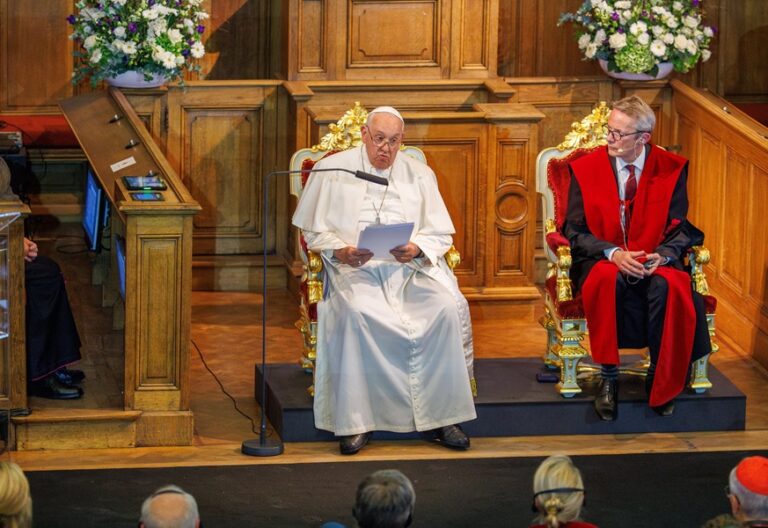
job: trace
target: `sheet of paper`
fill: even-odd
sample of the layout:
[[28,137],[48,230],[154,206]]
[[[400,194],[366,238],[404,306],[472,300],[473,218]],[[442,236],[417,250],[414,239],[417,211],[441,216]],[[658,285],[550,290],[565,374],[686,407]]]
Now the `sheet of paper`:
[[388,252],[394,248],[403,245],[409,242],[411,235],[413,231],[414,223],[410,223],[390,224],[389,225],[379,224],[370,224],[361,232],[357,245],[358,249],[368,249],[374,253],[373,259],[384,260],[394,260],[394,257]]

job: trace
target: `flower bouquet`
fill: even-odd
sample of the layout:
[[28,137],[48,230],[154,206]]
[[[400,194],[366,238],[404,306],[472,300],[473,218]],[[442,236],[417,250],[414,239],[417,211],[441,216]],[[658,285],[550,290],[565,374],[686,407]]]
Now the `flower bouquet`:
[[586,59],[599,59],[607,64],[607,72],[624,72],[657,76],[661,63],[670,63],[676,71],[686,73],[700,61],[707,61],[711,55],[709,45],[714,35],[714,28],[702,24],[701,0],[585,0],[576,13],[563,13],[558,23],[572,22],[581,27],[577,35],[578,44]]
[[71,38],[81,44],[74,53],[76,62],[72,80],[75,85],[87,77],[94,86],[102,80],[110,80],[124,73],[137,71],[148,81],[155,77],[165,80],[181,79],[185,70],[200,71],[200,66],[193,61],[204,57],[205,49],[201,40],[205,27],[202,23],[210,16],[201,8],[202,0],[80,0],[75,4],[78,12],[66,18],[73,27]]

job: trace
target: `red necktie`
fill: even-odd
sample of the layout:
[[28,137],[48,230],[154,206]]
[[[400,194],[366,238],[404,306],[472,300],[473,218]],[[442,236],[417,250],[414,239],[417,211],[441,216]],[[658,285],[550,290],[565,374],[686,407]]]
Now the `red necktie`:
[[624,210],[625,230],[628,234],[633,202],[637,189],[637,180],[635,176],[635,166],[631,164],[627,166],[629,174],[624,191],[624,203],[625,205]]

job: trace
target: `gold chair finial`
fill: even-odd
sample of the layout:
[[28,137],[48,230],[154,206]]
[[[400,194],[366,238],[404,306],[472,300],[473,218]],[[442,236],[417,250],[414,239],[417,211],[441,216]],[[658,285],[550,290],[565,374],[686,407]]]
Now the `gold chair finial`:
[[610,109],[604,101],[601,101],[597,107],[587,116],[580,121],[572,123],[571,130],[566,136],[563,142],[557,146],[558,150],[562,151],[580,148],[591,148],[607,144],[606,135],[607,132],[606,127]]
[[319,144],[311,147],[311,152],[340,150],[342,151],[357,146],[362,142],[361,135],[361,128],[365,123],[369,112],[356,101],[351,109],[347,110],[343,116],[334,124],[333,123],[328,125],[330,132],[323,136]]

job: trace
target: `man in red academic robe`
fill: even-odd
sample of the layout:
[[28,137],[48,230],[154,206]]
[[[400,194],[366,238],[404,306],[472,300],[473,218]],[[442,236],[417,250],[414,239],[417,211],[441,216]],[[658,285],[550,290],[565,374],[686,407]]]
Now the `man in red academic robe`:
[[693,291],[689,274],[684,270],[681,261],[687,248],[703,241],[703,234],[687,221],[687,160],[649,144],[656,117],[651,108],[636,95],[614,102],[608,121],[608,145],[572,162],[570,191],[564,232],[571,245],[573,262],[571,277],[581,293],[590,334],[590,346],[593,359],[602,365],[600,386],[595,401],[596,412],[602,420],[613,421],[617,415],[619,348],[649,348],[651,362],[646,382],[650,405],[659,414],[667,416],[673,413],[673,400],[684,388],[691,362],[711,352],[702,295]]

